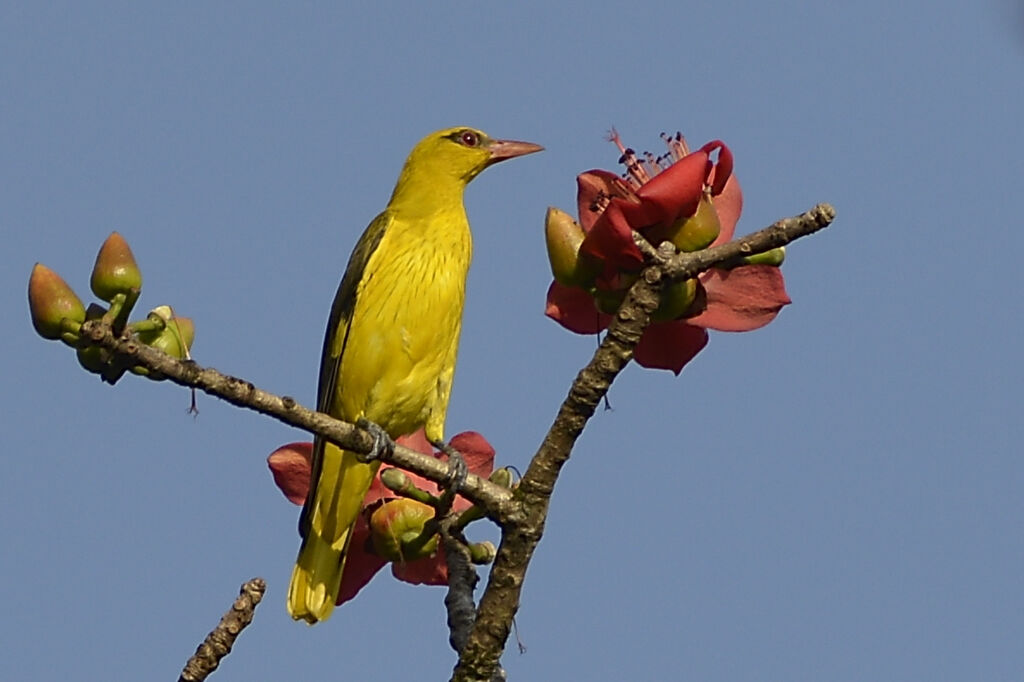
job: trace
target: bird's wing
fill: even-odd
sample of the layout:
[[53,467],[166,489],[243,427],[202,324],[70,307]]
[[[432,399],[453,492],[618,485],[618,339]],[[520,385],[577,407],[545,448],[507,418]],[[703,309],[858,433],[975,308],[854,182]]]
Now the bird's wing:
[[[326,330],[321,359],[317,404],[317,411],[331,414],[342,358],[345,348],[359,285],[372,255],[380,243],[391,221],[390,215],[385,211],[376,217],[367,227],[354,248],[335,296]],[[325,440],[316,436],[314,443],[310,488],[300,517],[299,528],[302,538],[307,536],[312,514],[312,503],[320,476]]]

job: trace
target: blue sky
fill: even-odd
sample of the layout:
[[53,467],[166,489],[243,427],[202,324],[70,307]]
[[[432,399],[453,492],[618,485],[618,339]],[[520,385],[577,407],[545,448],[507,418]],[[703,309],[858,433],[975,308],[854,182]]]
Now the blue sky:
[[541,315],[548,280],[541,221],[548,204],[573,209],[577,172],[614,165],[618,153],[602,137],[613,124],[630,145],[657,150],[660,131],[682,130],[695,145],[720,137],[731,146],[746,198],[740,233],[829,200],[840,213],[835,227],[792,246],[784,270],[793,302],[770,327],[745,335],[718,334],[681,376],[629,367],[583,437],[558,486],[545,535],[528,574],[517,626],[528,652],[503,657],[512,679],[877,680],[1015,680],[1024,666],[1024,553],[1019,270],[1024,139],[1024,9],[1013,3],[859,3],[606,3],[575,9],[544,3],[397,3],[354,9],[335,3],[7,3],[0,7],[0,220],[4,244],[0,288],[4,309],[3,474],[0,478],[0,643],[0,679],[171,679],[247,579],[263,575],[270,587],[254,622],[213,680],[446,678],[451,665],[440,588],[414,588],[380,575],[359,598],[313,629],[290,621],[283,600],[297,545],[295,509],[273,488],[263,457],[302,433],[203,396],[192,419],[185,390],[128,377],[112,389],[78,369],[71,351],[33,336],[24,293],[32,263],[46,262],[84,294],[95,251],[112,229],[129,239],[146,277],[140,310],[167,303],[197,322],[196,360],[312,404],[323,325],[349,250],[368,221],[384,206],[408,148],[431,129],[463,124],[546,145],[548,151],[488,170],[466,192],[476,250],[448,431],[479,430],[497,447],[500,463],[525,467],[595,339],[571,335]]

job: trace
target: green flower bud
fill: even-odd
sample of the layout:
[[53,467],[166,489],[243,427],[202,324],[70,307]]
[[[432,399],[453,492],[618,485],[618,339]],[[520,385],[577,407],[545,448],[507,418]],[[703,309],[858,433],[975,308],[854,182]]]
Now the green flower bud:
[[610,291],[595,289],[592,293],[597,307],[601,312],[610,315],[615,314],[618,309],[621,305],[628,290],[620,290]]
[[61,338],[65,320],[80,324],[86,320],[85,307],[77,295],[58,274],[44,265],[36,263],[30,276],[28,295],[33,326],[39,335],[46,339],[56,340]]
[[194,338],[195,329],[193,321],[189,318],[174,317],[172,309],[168,306],[159,306],[150,312],[151,320],[153,315],[165,321],[165,327],[161,330],[140,331],[137,336],[145,344],[162,351],[171,356],[180,359],[187,358]]
[[492,473],[489,477],[489,481],[505,488],[511,488],[513,483],[513,477],[511,469],[507,467],[502,467],[492,472]]
[[90,282],[92,291],[102,300],[110,302],[117,293],[128,294],[141,288],[142,282],[141,272],[127,243],[119,233],[113,232],[103,244],[97,256]]
[[399,492],[411,485],[411,481],[407,475],[402,470],[395,468],[386,468],[380,474],[380,479],[382,484],[390,490]]
[[479,543],[472,543],[468,545],[469,550],[472,563],[478,565],[491,564],[496,557],[497,550],[494,544],[488,541],[484,541]]
[[569,286],[587,287],[601,270],[601,263],[588,254],[580,254],[580,247],[586,235],[581,226],[567,213],[555,207],[549,207],[545,219],[545,232],[547,251],[553,276],[559,283]]
[[659,307],[652,315],[652,321],[659,322],[673,320],[679,318],[690,309],[696,297],[697,289],[697,280],[692,278],[683,281],[669,283],[662,293]]
[[691,217],[679,219],[669,231],[667,238],[682,252],[693,252],[707,247],[719,236],[721,225],[710,195],[705,193],[698,205],[696,213]]
[[745,257],[743,260],[744,263],[750,265],[760,265],[781,266],[785,259],[785,247],[778,247],[768,251],[750,256]]
[[369,523],[373,546],[378,555],[390,561],[409,561],[433,556],[437,549],[438,539],[436,534],[424,543],[422,536],[426,523],[434,517],[434,508],[417,501],[404,498],[399,498],[387,501],[372,513]]

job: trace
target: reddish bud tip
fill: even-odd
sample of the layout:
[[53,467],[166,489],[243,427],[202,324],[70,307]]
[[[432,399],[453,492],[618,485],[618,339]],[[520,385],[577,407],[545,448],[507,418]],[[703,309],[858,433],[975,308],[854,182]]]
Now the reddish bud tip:
[[84,305],[75,293],[59,275],[44,265],[37,263],[34,267],[30,276],[28,295],[31,315],[34,328],[43,338],[55,340],[61,338],[62,321],[66,319],[79,323],[85,322],[86,316]]
[[119,233],[113,232],[103,244],[97,256],[90,282],[91,290],[101,299],[109,302],[119,293],[127,294],[131,291],[140,289],[142,284],[142,276],[129,246]]
[[389,501],[380,506],[371,516],[369,524],[371,530],[373,546],[378,555],[391,561],[411,561],[432,556],[437,548],[438,539],[436,535],[425,542],[422,537],[425,525],[434,515],[434,509],[428,505],[406,498],[397,498]]

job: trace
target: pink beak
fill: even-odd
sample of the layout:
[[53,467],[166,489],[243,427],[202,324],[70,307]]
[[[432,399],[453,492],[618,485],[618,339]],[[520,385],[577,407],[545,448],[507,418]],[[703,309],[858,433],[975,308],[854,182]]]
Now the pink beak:
[[490,163],[496,163],[508,159],[541,151],[545,148],[534,143],[510,140],[493,140],[488,147],[490,154]]

